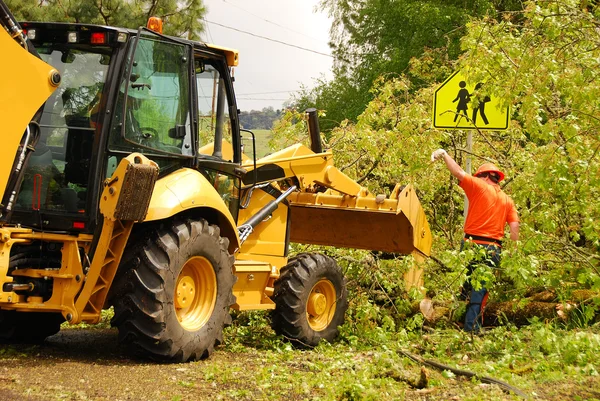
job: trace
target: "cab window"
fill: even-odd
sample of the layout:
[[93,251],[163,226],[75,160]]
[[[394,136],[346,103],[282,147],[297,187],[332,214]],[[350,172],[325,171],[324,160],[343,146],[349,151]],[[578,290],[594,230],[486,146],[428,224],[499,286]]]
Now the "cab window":
[[118,123],[113,127],[108,147],[112,150],[138,151],[148,155],[157,154],[170,154],[188,156],[193,156],[190,109],[190,72],[188,47],[174,42],[164,42],[155,37],[140,37],[131,64],[131,68],[121,84],[116,110]]
[[212,155],[214,150],[214,139],[217,133],[222,133],[222,158],[229,161],[233,161],[232,132],[228,104],[226,98],[226,92],[225,81],[218,70],[213,66],[207,62],[197,60],[195,65],[196,71],[197,99],[198,109],[198,124],[199,154]]

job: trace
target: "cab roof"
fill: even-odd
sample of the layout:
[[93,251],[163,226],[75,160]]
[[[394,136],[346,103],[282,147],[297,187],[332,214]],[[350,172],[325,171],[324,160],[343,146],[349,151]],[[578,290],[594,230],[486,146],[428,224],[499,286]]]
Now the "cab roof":
[[[24,30],[34,29],[42,29],[54,32],[51,39],[56,40],[57,37],[56,32],[68,32],[72,31],[83,32],[95,32],[102,31],[114,34],[125,33],[129,36],[135,36],[138,31],[133,29],[102,25],[90,24],[85,24],[62,22],[40,22],[26,21],[20,23]],[[203,42],[190,40],[182,38],[169,36],[156,33],[158,35],[183,43],[191,45],[195,48],[204,49],[208,49],[221,54],[225,57],[228,66],[233,67],[238,65],[239,57],[239,53],[237,50],[212,44],[208,44]]]

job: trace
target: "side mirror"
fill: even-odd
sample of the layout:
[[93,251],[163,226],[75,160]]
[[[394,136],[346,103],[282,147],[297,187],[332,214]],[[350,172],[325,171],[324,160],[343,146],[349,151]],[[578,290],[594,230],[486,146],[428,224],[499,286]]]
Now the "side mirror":
[[242,157],[243,161],[249,160],[253,160],[253,170],[251,178],[253,182],[252,186],[255,186],[257,181],[256,153],[256,140],[255,135],[252,131],[244,129],[240,129],[240,139],[242,150]]
[[67,50],[61,55],[61,62],[65,64],[69,64],[74,62],[75,58],[75,54],[74,54]]
[[243,159],[247,158],[252,160],[257,158],[256,149],[256,141],[255,134],[251,131],[243,129],[240,130],[241,142],[241,148],[243,155]]

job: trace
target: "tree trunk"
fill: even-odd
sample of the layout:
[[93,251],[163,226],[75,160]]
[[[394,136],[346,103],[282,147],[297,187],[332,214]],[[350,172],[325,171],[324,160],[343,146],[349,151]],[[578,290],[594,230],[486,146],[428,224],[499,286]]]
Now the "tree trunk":
[[[559,302],[556,293],[550,290],[545,290],[531,295],[524,300],[501,302],[494,302],[487,304],[484,313],[484,326],[495,326],[506,320],[516,325],[527,325],[530,319],[537,317],[542,320],[562,319],[567,320],[570,314],[577,309],[580,303],[584,303],[600,296],[597,292],[590,290],[573,290],[570,295],[571,300]],[[452,320],[451,314],[456,311],[451,306],[451,302],[440,302],[426,298],[419,303],[414,303],[411,308],[413,313],[422,312],[429,325],[437,323],[440,319],[445,318]],[[596,320],[600,320],[600,313],[596,312]]]
[[559,317],[557,307],[557,303],[553,302],[548,302],[532,301],[525,304],[521,304],[515,301],[507,301],[509,302],[491,303],[486,306],[484,314],[484,326],[497,325],[499,321],[506,320],[517,325],[524,325],[528,324],[528,319],[536,317],[549,320]]

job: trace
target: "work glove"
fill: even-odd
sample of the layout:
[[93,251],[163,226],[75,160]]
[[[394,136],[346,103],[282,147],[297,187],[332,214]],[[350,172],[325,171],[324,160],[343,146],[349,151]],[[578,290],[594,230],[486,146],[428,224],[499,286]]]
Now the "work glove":
[[443,149],[436,149],[431,155],[431,160],[432,162],[442,158],[448,153]]

